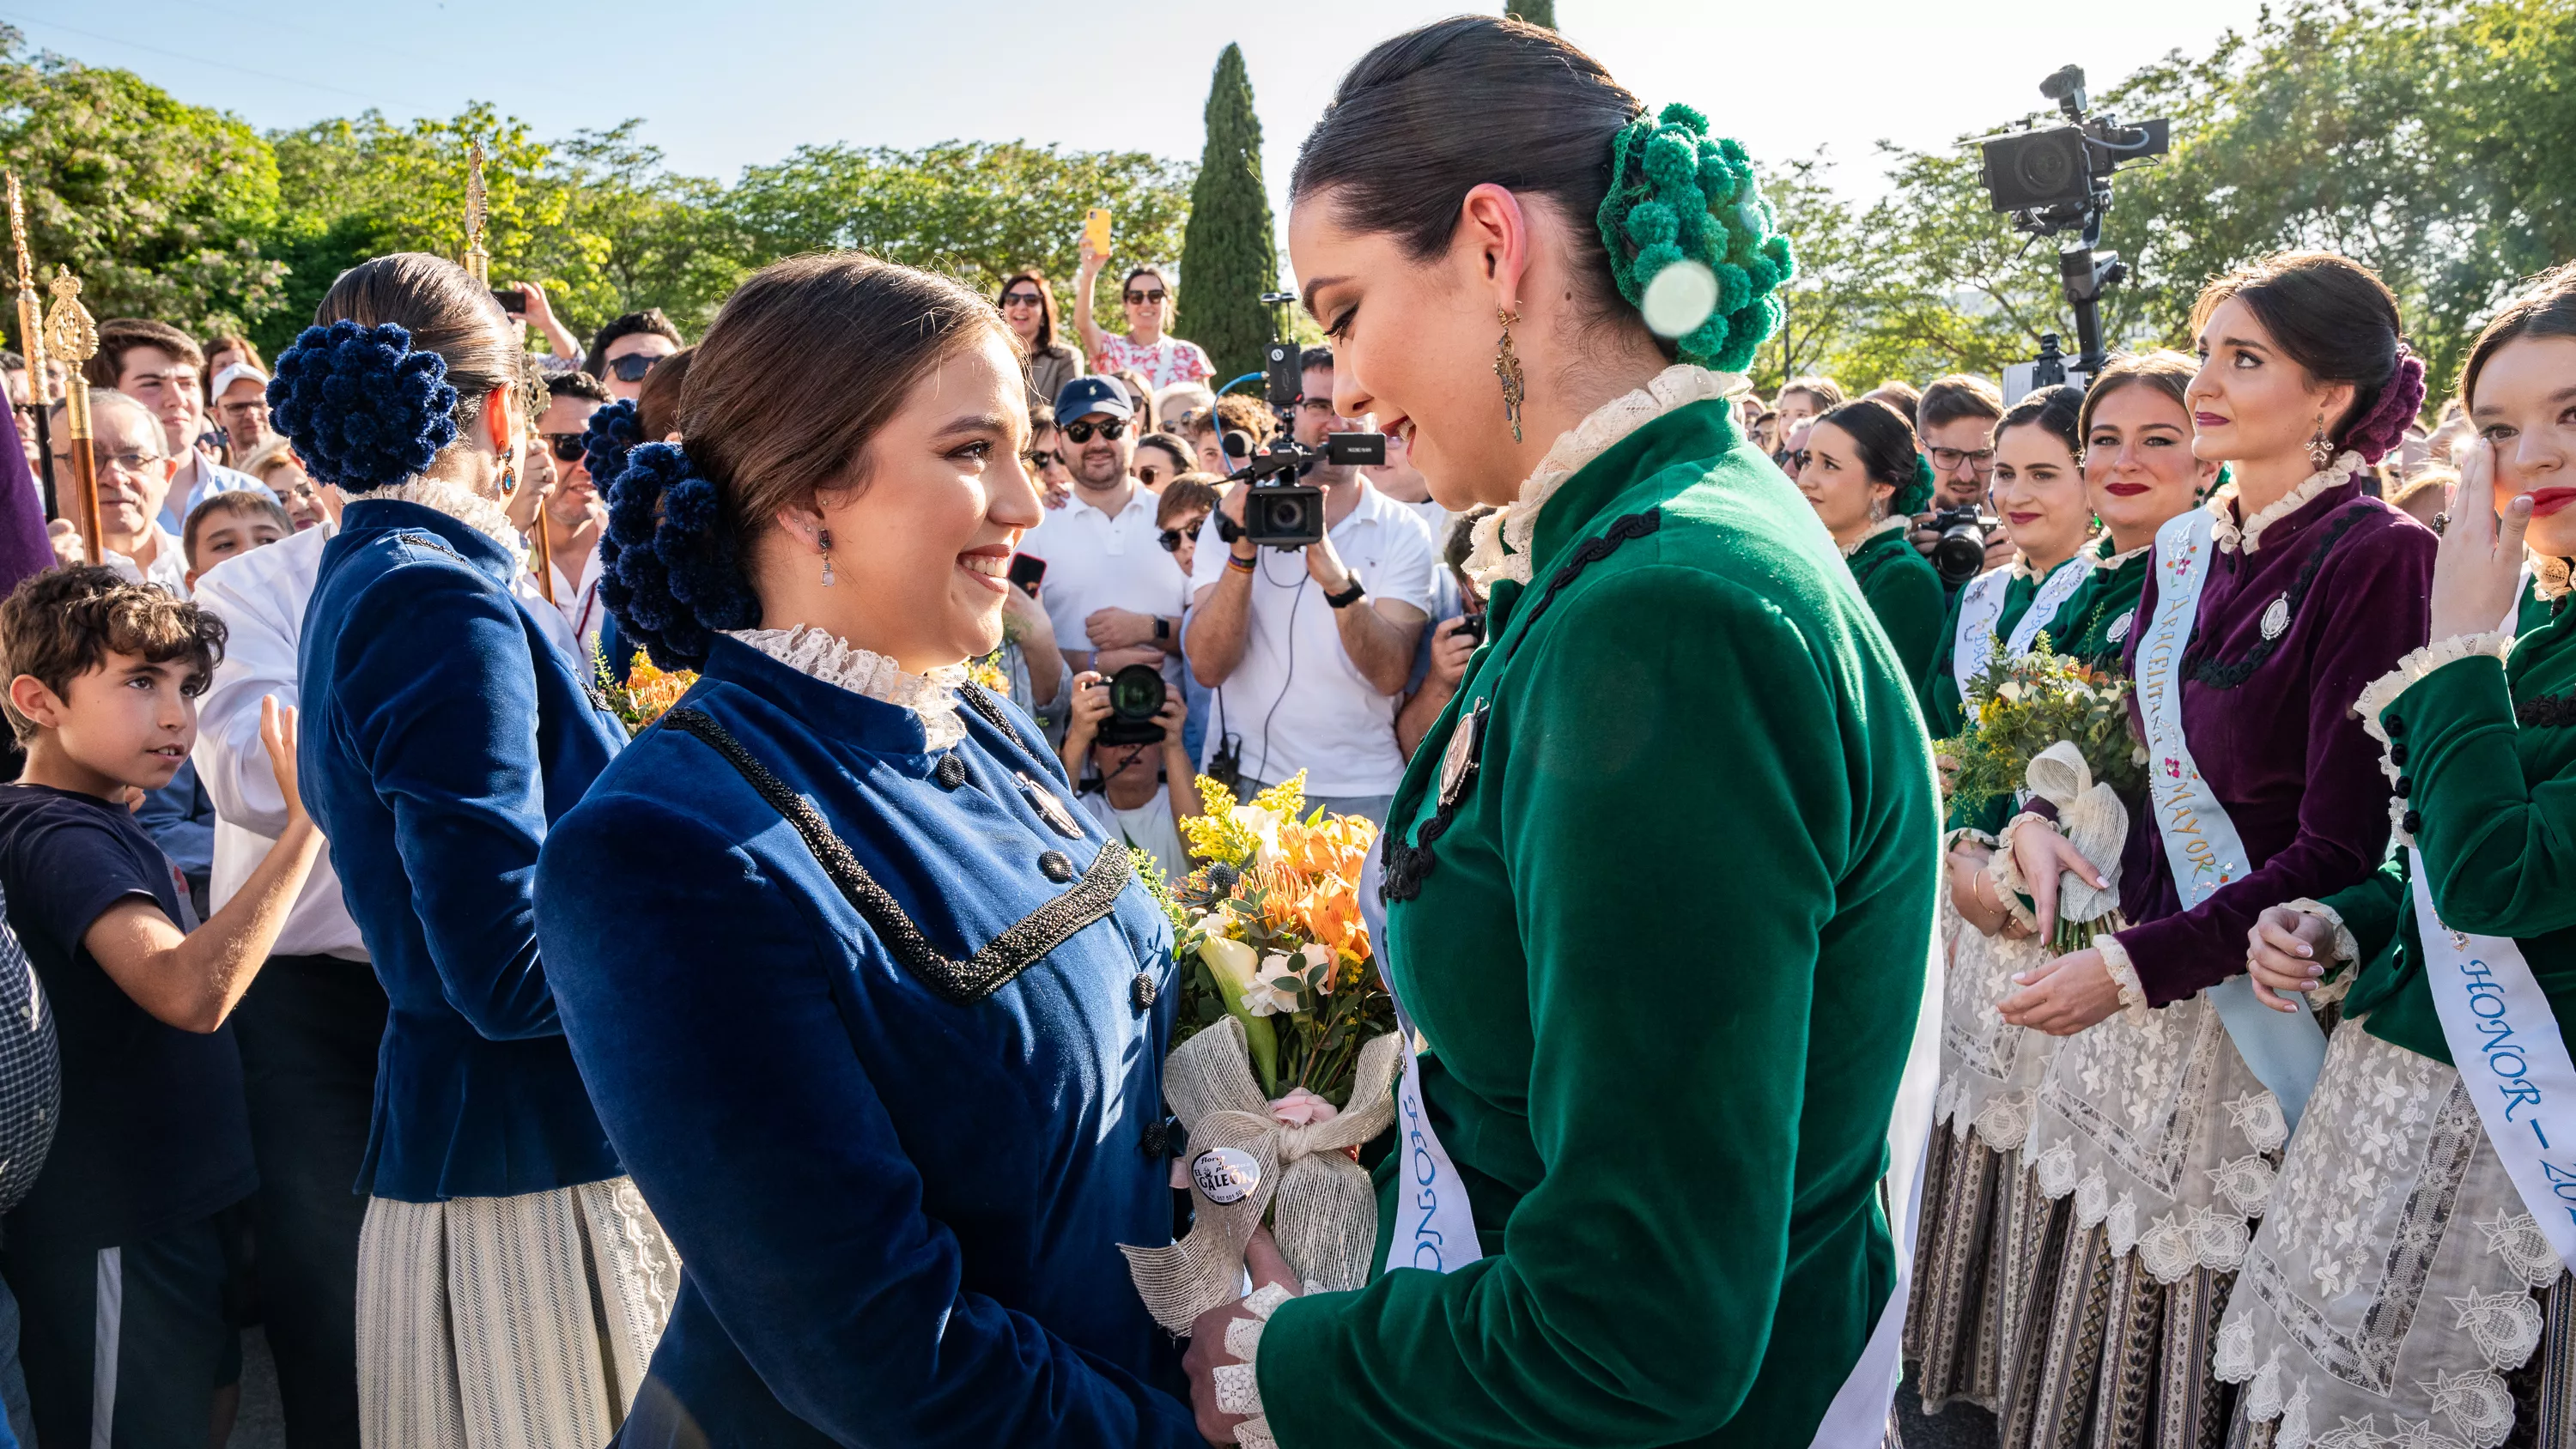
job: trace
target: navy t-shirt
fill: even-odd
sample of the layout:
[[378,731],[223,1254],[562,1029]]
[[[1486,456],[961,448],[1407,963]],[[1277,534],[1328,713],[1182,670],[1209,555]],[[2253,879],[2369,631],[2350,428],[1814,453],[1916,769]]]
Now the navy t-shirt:
[[189,922],[170,862],[124,808],[96,797],[39,785],[0,785],[0,888],[5,888],[8,919],[37,972],[55,1015],[61,1070],[61,1118],[49,1158],[29,1197],[5,1219],[7,1239],[93,1249],[137,1241],[212,1213],[249,1195],[256,1185],[239,1060],[230,1024],[209,1035],[184,1031],[154,1018],[115,985],[82,943],[89,928],[115,904],[134,895],[152,898],[175,925]]

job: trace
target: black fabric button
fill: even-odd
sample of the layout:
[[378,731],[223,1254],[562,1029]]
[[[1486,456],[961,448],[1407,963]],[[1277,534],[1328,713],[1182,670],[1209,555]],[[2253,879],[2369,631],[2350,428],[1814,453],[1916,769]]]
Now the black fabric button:
[[1150,1158],[1163,1157],[1168,1151],[1166,1139],[1166,1122],[1158,1120],[1147,1124],[1140,1135],[1140,1150]]
[[2412,810],[2407,810],[2400,821],[2401,828],[2410,835],[2416,834],[2421,828],[2421,817],[2419,812]]
[[2395,717],[2384,717],[2383,726],[2385,730],[2393,739],[2406,733],[2406,729],[2403,719]]
[[2408,755],[2407,747],[2402,744],[2393,744],[2388,755],[2390,763],[2402,767],[2407,763]]
[[1059,851],[1047,851],[1038,858],[1039,869],[1051,880],[1060,883],[1071,881],[1075,873],[1070,859]]
[[944,789],[953,791],[964,785],[968,777],[967,768],[959,755],[952,752],[941,757],[934,768],[933,779]]
[[2401,775],[2394,784],[2393,792],[2399,799],[2405,799],[2411,797],[2412,783],[2411,778]]
[[1149,973],[1140,973],[1132,978],[1130,992],[1132,1005],[1139,1011],[1150,1009],[1158,998],[1158,986],[1154,977]]

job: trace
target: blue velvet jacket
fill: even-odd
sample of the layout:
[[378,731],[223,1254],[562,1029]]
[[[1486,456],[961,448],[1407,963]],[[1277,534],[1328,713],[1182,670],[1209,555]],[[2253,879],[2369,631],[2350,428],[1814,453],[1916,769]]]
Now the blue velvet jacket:
[[452,517],[412,502],[359,497],[347,505],[340,532],[325,548],[301,636],[300,794],[327,840],[347,901],[390,999],[361,1190],[403,1201],[526,1194],[621,1174],[565,1044],[538,950],[533,907],[537,854],[551,824],[572,807],[619,749],[624,731],[576,678],[508,587],[518,562],[498,542]]
[[[1175,1007],[1170,929],[1144,889],[1119,871],[1030,722],[987,696],[960,706],[967,739],[934,756],[919,716],[804,674],[720,636],[697,686],[623,755],[547,841],[538,872],[539,929],[574,1052],[615,1143],[684,1263],[678,1302],[620,1446],[1196,1446],[1175,1346],[1146,1315],[1117,1245],[1170,1242],[1173,1205],[1161,1135],[1160,1071]],[[808,816],[844,868],[830,872],[780,805]],[[713,725],[770,784],[766,797],[701,726]]]

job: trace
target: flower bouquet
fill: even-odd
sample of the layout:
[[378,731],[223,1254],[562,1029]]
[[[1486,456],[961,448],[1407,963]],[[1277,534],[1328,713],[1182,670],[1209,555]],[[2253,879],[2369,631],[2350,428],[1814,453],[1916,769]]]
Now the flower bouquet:
[[616,680],[604,654],[594,645],[595,673],[607,704],[633,734],[658,719],[694,685],[698,676],[693,670],[662,671],[639,652],[625,681]]
[[[2103,871],[2108,887],[2099,890],[2071,872],[2062,874],[2059,916],[2047,947],[2053,955],[2083,948],[2097,932],[2119,928],[2117,867],[2129,820],[2120,794],[2144,792],[2147,753],[2132,731],[2127,705],[2130,684],[2125,678],[2051,651],[2044,633],[2033,650],[2015,658],[1997,657],[1969,683],[1965,700],[1967,723],[1961,734],[1936,748],[1958,763],[1949,788],[1952,803],[1973,813],[2000,797],[2047,800],[2057,811],[2058,826],[2083,855]],[[1998,852],[1998,868],[2009,870],[2009,852]]]
[[1166,1248],[1126,1248],[1139,1289],[1159,1323],[1185,1333],[1200,1314],[1238,1296],[1244,1243],[1267,1216],[1287,1260],[1308,1290],[1347,1290],[1364,1281],[1377,1234],[1374,1195],[1356,1150],[1392,1124],[1392,1083],[1401,1061],[1392,1008],[1358,906],[1359,873],[1377,828],[1364,819],[1304,811],[1303,773],[1245,803],[1211,778],[1197,780],[1205,814],[1181,823],[1197,868],[1174,882],[1146,872],[1173,923],[1182,978],[1175,1041],[1165,1072],[1166,1097],[1188,1134],[1184,1163],[1198,1214],[1187,1238]]

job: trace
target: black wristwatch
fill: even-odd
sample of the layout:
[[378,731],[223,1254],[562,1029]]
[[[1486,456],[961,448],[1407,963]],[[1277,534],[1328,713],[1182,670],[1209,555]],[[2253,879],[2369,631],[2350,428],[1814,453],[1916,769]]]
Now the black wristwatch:
[[1334,610],[1342,610],[1355,603],[1365,596],[1366,591],[1361,580],[1355,573],[1347,590],[1337,594],[1327,594],[1324,601]]
[[1153,638],[1157,641],[1168,641],[1171,634],[1170,619],[1158,615],[1153,622]]
[[1241,526],[1220,512],[1217,519],[1217,529],[1220,540],[1229,546],[1241,538],[1243,531]]

